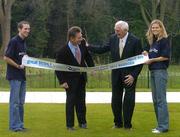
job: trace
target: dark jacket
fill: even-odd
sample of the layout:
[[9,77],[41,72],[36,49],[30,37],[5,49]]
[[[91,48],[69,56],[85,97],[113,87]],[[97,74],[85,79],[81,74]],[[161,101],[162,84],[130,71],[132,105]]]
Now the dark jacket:
[[[88,51],[86,46],[83,44],[79,45],[79,46],[81,53],[81,64],[79,64],[71,51],[67,43],[66,45],[61,48],[56,54],[56,63],[60,63],[74,66],[85,67],[89,66],[90,67],[94,66],[94,63],[91,56]],[[85,81],[87,81],[87,75],[84,71],[83,73],[81,72],[67,72],[59,71],[55,71],[55,72],[60,84],[64,84],[62,83],[67,82],[71,80],[81,78],[79,77],[83,76]]]

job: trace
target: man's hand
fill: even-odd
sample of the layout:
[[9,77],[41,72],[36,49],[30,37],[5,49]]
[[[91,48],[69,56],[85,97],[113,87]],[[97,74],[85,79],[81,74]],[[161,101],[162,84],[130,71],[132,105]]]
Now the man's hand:
[[85,44],[87,48],[89,45],[85,38],[82,39],[85,41]]
[[62,88],[67,89],[70,87],[68,85],[67,82],[64,82],[61,86]]
[[20,65],[18,64],[10,58],[5,56],[4,55],[4,60],[10,65],[18,69],[24,69],[26,67],[24,65]]
[[20,69],[24,69],[26,67],[23,65],[18,65],[19,70]]
[[148,56],[148,52],[147,51],[143,51],[142,53],[144,56]]
[[124,77],[127,79],[123,80],[125,81],[123,82],[129,86],[131,86],[133,84],[134,80],[134,79],[132,75],[128,75]]

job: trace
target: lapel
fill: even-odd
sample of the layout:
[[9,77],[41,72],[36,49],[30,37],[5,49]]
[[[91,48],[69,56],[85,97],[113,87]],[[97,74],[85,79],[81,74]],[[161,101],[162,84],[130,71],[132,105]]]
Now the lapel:
[[131,45],[131,36],[130,35],[132,34],[129,33],[124,47],[122,55],[122,59],[125,55],[126,53],[127,55],[127,52]]
[[[80,66],[82,64],[83,56],[83,50],[81,45],[79,45],[79,47],[81,54],[81,63]],[[77,60],[76,59],[76,61],[77,61]],[[79,63],[78,62],[78,64],[79,64]]]
[[114,46],[115,44],[114,48],[112,48],[114,51],[114,55],[118,55],[119,57],[119,39],[116,35],[115,40]]

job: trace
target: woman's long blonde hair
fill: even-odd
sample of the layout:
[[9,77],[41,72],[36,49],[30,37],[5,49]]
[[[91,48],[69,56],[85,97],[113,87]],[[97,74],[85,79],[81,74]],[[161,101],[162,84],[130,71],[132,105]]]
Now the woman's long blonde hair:
[[157,38],[157,41],[163,38],[167,38],[168,36],[165,28],[162,22],[163,21],[161,21],[157,19],[156,19],[152,21],[146,34],[147,39],[149,43],[149,45],[152,45],[154,36],[151,29],[153,24],[158,24],[160,26],[161,30],[161,31]]

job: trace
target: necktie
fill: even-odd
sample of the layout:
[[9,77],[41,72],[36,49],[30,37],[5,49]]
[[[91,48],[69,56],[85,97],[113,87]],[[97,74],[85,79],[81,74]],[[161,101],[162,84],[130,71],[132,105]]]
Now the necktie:
[[119,40],[119,54],[121,59],[123,51],[124,45],[123,44],[123,40]]
[[79,47],[75,48],[75,57],[78,63],[81,64],[81,53],[79,48],[77,48]]

